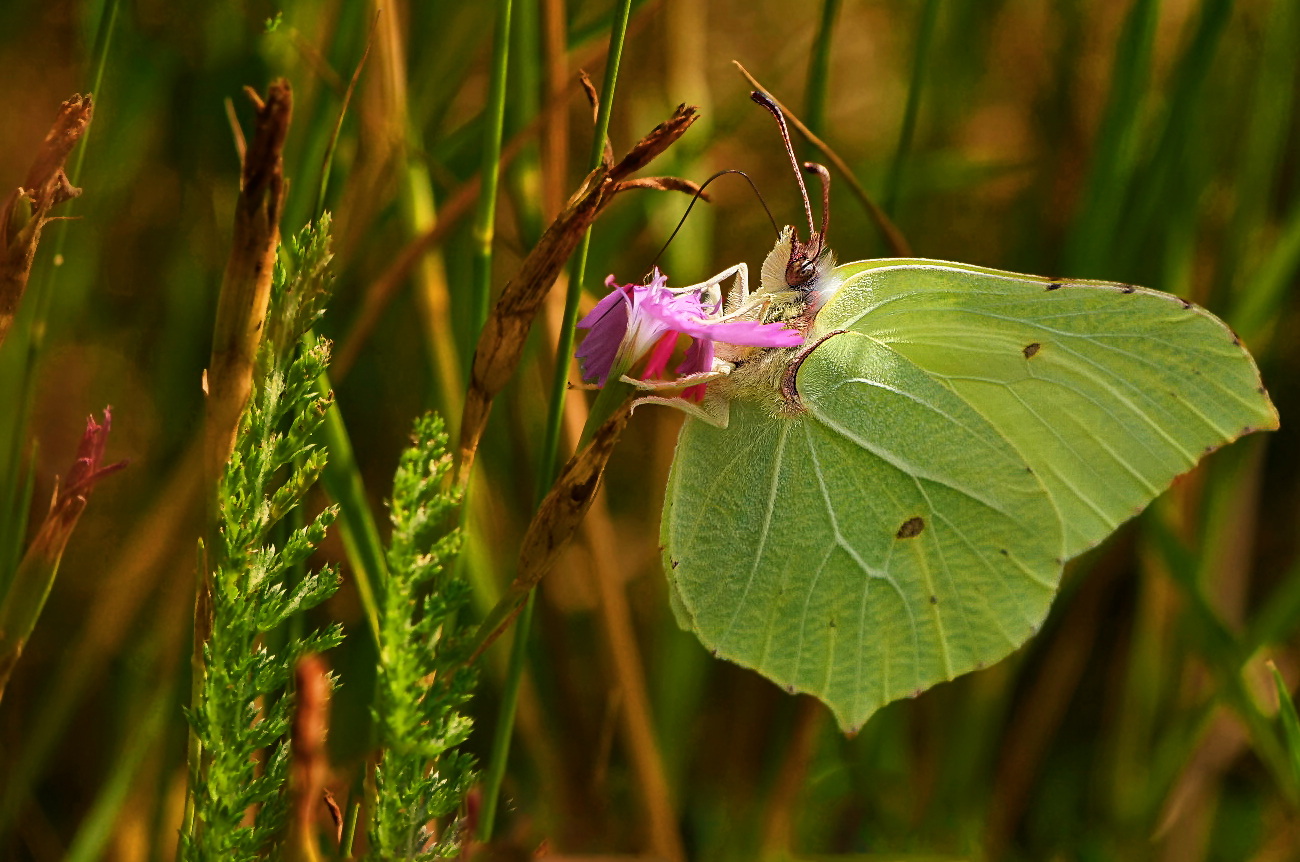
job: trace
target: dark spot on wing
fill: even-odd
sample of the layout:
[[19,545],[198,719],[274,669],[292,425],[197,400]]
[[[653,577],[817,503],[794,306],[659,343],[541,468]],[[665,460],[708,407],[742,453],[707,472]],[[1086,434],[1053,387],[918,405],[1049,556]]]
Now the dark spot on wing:
[[1245,426],[1241,431],[1239,436],[1244,436],[1250,434],[1254,432],[1259,429],[1252,426]]
[[674,570],[675,569],[679,566],[680,561],[672,560],[670,560],[671,566]]
[[1041,344],[1036,342],[1029,344],[1023,348],[1023,353],[1026,359],[1031,358],[1038,353],[1041,348]]
[[710,650],[712,656],[716,658],[719,654],[719,650],[716,648],[714,648]]
[[829,622],[829,627],[833,629],[837,628],[837,624],[834,618],[831,618]]
[[1026,466],[1026,470],[1027,472],[1032,474],[1034,472],[1030,466]]
[[1125,294],[1133,294],[1137,288],[1130,284],[1125,284],[1120,286],[1120,291]]
[[1052,291],[1060,289],[1062,286],[1062,284],[1058,282],[1051,282],[1046,288],[1047,291]]
[[785,686],[785,691],[789,694],[793,695],[796,694],[796,690],[794,684],[789,685]]
[[1007,549],[1000,549],[1000,554],[1004,556],[1009,556]]
[[931,595],[929,600],[932,605],[937,605],[938,601],[937,596]]
[[919,688],[910,693],[909,698],[914,699],[918,697],[923,693],[924,689]]
[[975,665],[975,670],[983,670],[986,664],[982,661],[977,661]]
[[1203,451],[1203,456],[1207,456],[1215,451],[1216,447],[1212,445],[1207,445]]
[[911,538],[921,533],[925,525],[924,520],[920,517],[912,517],[902,524],[896,534],[896,538],[903,539]]
[[1179,299],[1184,309],[1190,310],[1194,305],[1188,300],[1180,297]]
[[1257,393],[1261,395],[1267,395],[1266,391],[1265,386],[1261,385],[1257,387]]

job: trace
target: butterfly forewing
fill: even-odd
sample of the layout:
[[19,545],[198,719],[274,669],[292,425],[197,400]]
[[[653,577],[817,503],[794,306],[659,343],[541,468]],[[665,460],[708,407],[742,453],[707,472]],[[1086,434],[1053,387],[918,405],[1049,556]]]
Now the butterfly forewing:
[[934,261],[875,261],[847,265],[839,270],[847,279],[816,319],[811,339],[841,328],[862,333],[893,349],[948,387],[986,419],[1038,474],[1060,511],[1066,531],[1066,559],[1091,547],[1141,509],[1206,453],[1251,431],[1277,427],[1277,417],[1252,359],[1227,326],[1206,311],[1171,295],[1125,285],[1091,282],[1063,282]]
[[970,406],[901,356],[869,338],[850,333],[829,339],[808,357],[797,374],[805,412],[773,419],[754,403],[735,401],[727,430],[689,419],[682,428],[663,520],[665,559],[679,620],[720,656],[754,668],[788,689],[812,693],[830,705],[843,728],[854,731],[881,705],[1006,656],[1028,638],[1045,616],[1060,574],[1064,534],[1051,497],[1020,455]]

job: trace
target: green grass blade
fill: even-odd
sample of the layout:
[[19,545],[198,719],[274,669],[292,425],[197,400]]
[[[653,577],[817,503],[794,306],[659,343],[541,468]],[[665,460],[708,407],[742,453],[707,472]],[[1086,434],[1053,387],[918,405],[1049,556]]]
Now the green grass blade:
[[527,642],[531,627],[531,621],[536,595],[535,590],[529,594],[523,610],[514,627],[509,660],[492,743],[492,757],[486,774],[478,837],[484,841],[490,840],[494,830],[497,807],[500,795],[500,789],[509,755],[517,710],[519,691],[527,653]]
[[472,235],[474,247],[474,270],[472,294],[472,334],[480,332],[487,318],[491,288],[492,253],[495,230],[496,201],[500,170],[500,159],[504,126],[507,74],[510,42],[511,0],[498,0],[490,85],[486,108],[482,165],[482,183]]
[[1260,348],[1259,342],[1274,326],[1293,287],[1295,276],[1300,267],[1300,205],[1296,205],[1281,229],[1273,247],[1245,286],[1243,292],[1228,317],[1229,321],[1242,338],[1256,350]]
[[882,206],[885,212],[892,217],[896,216],[898,202],[907,156],[911,150],[928,61],[939,12],[940,0],[926,0],[920,16],[916,47],[904,116],[901,124],[898,143],[892,165],[888,175]]
[[100,788],[90,810],[82,821],[65,856],[65,862],[95,862],[103,857],[117,818],[125,803],[132,784],[149,752],[157,745],[168,719],[173,713],[173,692],[170,683],[165,683],[148,702],[144,708],[141,720],[134,727],[110,768],[107,780]]
[[1263,41],[1243,143],[1238,162],[1240,166],[1234,196],[1235,208],[1219,268],[1219,286],[1249,287],[1241,277],[1259,258],[1250,252],[1257,242],[1270,214],[1291,132],[1291,123],[1285,119],[1292,117],[1295,101],[1296,58],[1300,55],[1300,4],[1274,1],[1269,7],[1267,23],[1261,35]]
[[1300,785],[1300,722],[1295,705],[1287,685],[1276,665],[1269,661],[1268,665],[1273,677],[1279,704],[1279,717],[1282,725],[1283,735],[1296,781]]
[[1202,95],[1220,42],[1231,16],[1234,0],[1205,0],[1200,9],[1200,16],[1192,40],[1179,59],[1173,75],[1163,129],[1146,168],[1136,174],[1137,183],[1125,208],[1124,218],[1116,235],[1115,251],[1110,264],[1121,272],[1130,270],[1148,254],[1162,219],[1180,208],[1174,193],[1177,186],[1189,184],[1187,155],[1190,144],[1198,139]]
[[[0,385],[0,587],[6,588],[22,554],[23,529],[14,529],[21,523],[24,528],[30,500],[21,498],[24,442],[35,397],[34,378],[43,349],[47,318],[57,265],[47,265],[33,272],[33,282],[13,327],[0,352],[0,377],[6,381]],[[102,106],[102,87],[121,0],[109,0],[100,16],[92,55],[94,59],[89,84],[97,105]],[[60,219],[49,228],[53,236],[46,237],[52,247],[39,255],[49,261],[61,260],[65,245],[70,217],[76,200],[64,203],[60,208]],[[83,133],[72,158],[69,180],[74,187],[79,184],[90,135],[95,127],[93,121]]]
[[1136,0],[1130,9],[1116,47],[1110,93],[1097,136],[1096,147],[1085,184],[1081,205],[1067,240],[1064,255],[1065,271],[1081,276],[1091,273],[1106,262],[1113,242],[1116,227],[1133,174],[1141,135],[1141,110],[1149,78],[1160,8],[1159,0]]
[[[32,455],[26,459],[26,479],[22,482],[15,481],[10,489],[0,489],[0,493],[4,493],[4,499],[0,500],[0,601],[6,595],[12,582],[12,577],[22,558],[23,542],[27,532],[35,480],[36,447],[34,442]],[[21,466],[22,460],[14,456],[13,462]]]
[[[534,494],[535,502],[540,502],[556,477],[558,470],[558,444],[569,371],[573,349],[578,306],[590,243],[591,232],[589,228],[579,247],[569,283],[556,358],[555,373],[549,400],[546,430]],[[526,634],[530,626],[533,597],[531,593],[516,624],[515,642],[502,696],[502,707],[498,716],[499,729],[496,735],[485,781],[480,838],[490,839],[507,762],[526,645]],[[621,0],[612,25],[606,67],[589,164],[592,169],[600,164],[607,136],[622,52],[631,10],[631,0]]]
[[828,84],[830,54],[835,21],[841,4],[840,0],[824,0],[819,26],[814,41],[811,54],[804,103],[805,123],[812,131],[820,136],[825,134],[825,114]]
[[[340,511],[339,525],[340,533],[374,643],[379,644],[379,626],[375,587],[388,581],[383,543],[370,508],[349,435],[338,406],[335,402],[330,407],[321,431],[323,444],[330,454],[320,480],[330,498],[338,504]],[[319,385],[322,392],[331,391],[328,377],[322,376]]]

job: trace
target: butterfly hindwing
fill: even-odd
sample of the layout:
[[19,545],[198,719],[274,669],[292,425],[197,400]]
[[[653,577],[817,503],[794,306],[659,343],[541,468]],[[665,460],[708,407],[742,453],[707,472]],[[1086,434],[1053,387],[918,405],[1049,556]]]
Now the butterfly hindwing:
[[1059,578],[1063,548],[1062,524],[1045,488],[1018,453],[976,411],[901,355],[857,332],[830,337],[800,366],[797,385],[806,410],[773,418],[754,402],[734,401],[728,429],[687,419],[679,439],[661,531],[677,617],[719,655],[757,670],[789,690],[810,692],[829,704],[844,729],[855,730],[880,706],[1004,657],[1029,637],[1045,616]]

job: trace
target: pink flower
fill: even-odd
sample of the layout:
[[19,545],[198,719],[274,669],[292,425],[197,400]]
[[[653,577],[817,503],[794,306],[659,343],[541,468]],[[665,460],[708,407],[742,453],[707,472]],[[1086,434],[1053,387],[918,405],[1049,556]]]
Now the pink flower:
[[[604,386],[611,375],[620,377],[642,358],[648,356],[643,378],[654,379],[663,374],[680,334],[693,339],[676,373],[681,376],[713,370],[714,342],[757,347],[787,347],[802,344],[803,335],[778,323],[720,319],[721,300],[706,307],[697,289],[677,290],[667,287],[667,278],[656,269],[650,285],[616,285],[612,274],[605,282],[612,289],[577,326],[590,331],[576,353],[584,379]],[[683,393],[695,398],[702,397],[704,384],[698,384]]]

